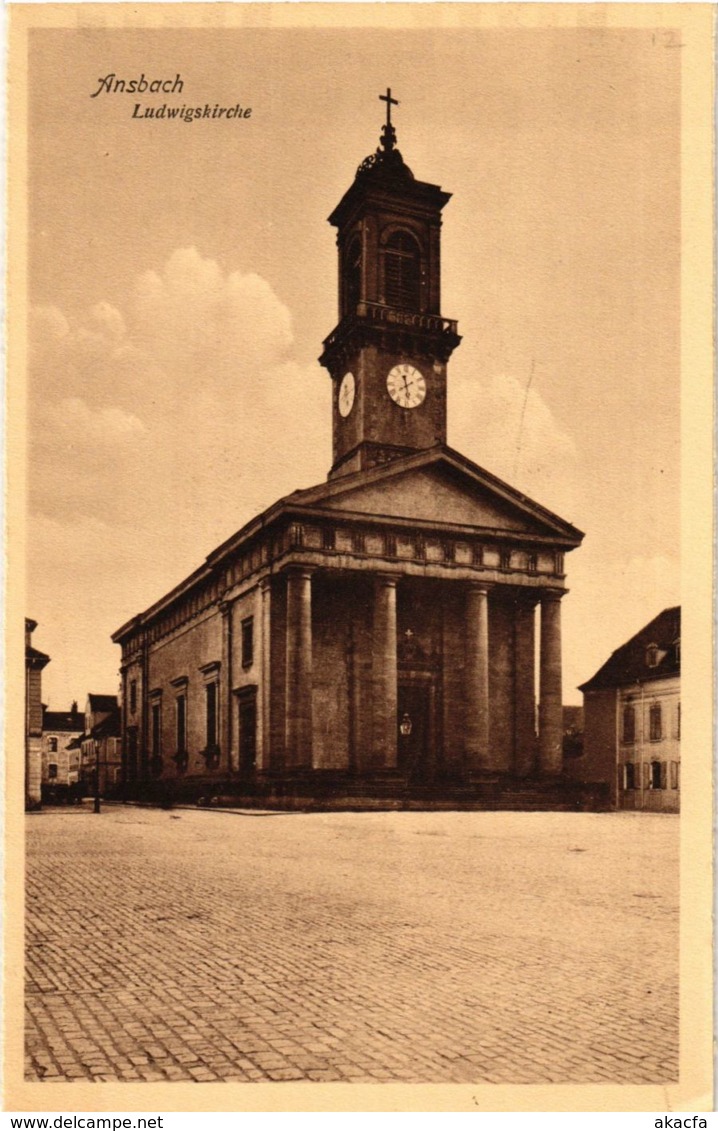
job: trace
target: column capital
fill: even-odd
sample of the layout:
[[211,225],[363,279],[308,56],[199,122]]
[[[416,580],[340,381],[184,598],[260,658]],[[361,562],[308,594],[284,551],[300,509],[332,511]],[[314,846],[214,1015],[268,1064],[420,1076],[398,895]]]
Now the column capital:
[[282,571],[286,576],[299,577],[310,579],[316,571],[317,567],[311,564],[291,563],[283,567]]
[[259,584],[259,588],[262,593],[266,592],[271,586],[272,576],[273,575],[269,574],[260,579]]
[[558,602],[570,591],[566,589],[556,590],[558,589],[542,589],[540,592],[540,597],[541,603]]
[[466,584],[467,591],[488,594],[494,588],[493,584],[488,582],[477,580],[469,580]]
[[225,619],[228,618],[231,613],[233,607],[234,601],[227,599],[222,599],[219,604],[220,615]]
[[375,582],[386,587],[396,587],[396,586],[400,579],[400,575],[386,572],[376,572],[374,575]]

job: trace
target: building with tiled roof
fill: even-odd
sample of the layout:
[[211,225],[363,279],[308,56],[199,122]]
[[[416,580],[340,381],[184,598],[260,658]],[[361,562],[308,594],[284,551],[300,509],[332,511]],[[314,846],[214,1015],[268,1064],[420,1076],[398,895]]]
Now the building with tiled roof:
[[678,811],[680,798],[680,645],[681,609],[676,606],[664,610],[613,653],[594,675],[579,688],[584,693],[584,753],[571,766],[571,774],[585,781],[609,782],[614,804],[617,808]]
[[81,751],[82,775],[87,791],[94,794],[96,790],[98,773],[100,793],[104,796],[113,793],[120,782],[122,761],[121,754],[120,708],[117,696],[89,693],[86,704],[84,732],[75,740]]
[[43,713],[42,744],[42,783],[44,791],[61,789],[78,783],[80,778],[80,752],[73,742],[84,731],[84,714],[79,711],[77,702],[73,701],[68,711],[52,711],[45,709]]

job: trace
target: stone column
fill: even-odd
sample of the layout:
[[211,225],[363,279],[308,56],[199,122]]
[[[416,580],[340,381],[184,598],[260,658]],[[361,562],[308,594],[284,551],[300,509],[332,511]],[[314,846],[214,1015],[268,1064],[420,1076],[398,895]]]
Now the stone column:
[[527,776],[535,769],[536,749],[535,688],[535,598],[528,596],[517,601],[515,612],[515,727],[514,772],[520,776]]
[[261,606],[259,639],[260,647],[261,681],[260,679],[257,725],[257,768],[261,770],[270,770],[271,698],[272,687],[271,674],[271,578],[267,576],[260,581]]
[[395,768],[397,763],[397,651],[396,628],[396,590],[397,578],[389,575],[376,575],[375,582],[373,631],[373,708],[374,739],[373,762],[376,768]]
[[467,771],[471,774],[487,770],[489,763],[489,645],[488,622],[488,590],[486,586],[471,585],[467,595],[466,672],[466,707],[465,722]]
[[222,652],[220,676],[223,694],[220,692],[219,705],[222,709],[218,719],[218,743],[221,751],[226,752],[227,769],[230,774],[236,769],[233,748],[233,712],[235,707],[232,689],[233,676],[232,671],[233,629],[232,602],[224,600],[219,604],[222,621]]
[[561,591],[543,592],[541,599],[540,685],[539,720],[539,765],[542,773],[556,774],[561,773],[563,733],[560,610]]
[[286,636],[286,667],[285,764],[287,768],[312,768],[312,671],[311,575],[313,571],[307,567],[298,566],[287,569]]

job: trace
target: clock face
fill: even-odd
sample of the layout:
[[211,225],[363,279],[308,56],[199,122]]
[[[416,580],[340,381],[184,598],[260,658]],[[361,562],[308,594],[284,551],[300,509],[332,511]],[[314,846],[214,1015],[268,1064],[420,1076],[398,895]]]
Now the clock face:
[[354,376],[351,372],[347,372],[342,379],[339,389],[338,398],[338,404],[339,412],[342,417],[347,417],[351,411],[353,406],[355,397],[356,385]]
[[418,369],[407,363],[400,363],[392,368],[387,377],[387,390],[393,401],[401,407],[408,409],[418,407],[424,401],[426,394],[426,382],[424,377]]

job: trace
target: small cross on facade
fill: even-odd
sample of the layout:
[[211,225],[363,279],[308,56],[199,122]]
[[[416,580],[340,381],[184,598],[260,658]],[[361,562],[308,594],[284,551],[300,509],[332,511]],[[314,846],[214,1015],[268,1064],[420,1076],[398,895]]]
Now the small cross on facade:
[[387,102],[387,126],[391,127],[391,106],[394,105],[399,106],[399,101],[391,97],[391,89],[387,88],[387,94],[378,96],[380,100]]
[[415,635],[411,628],[407,628],[404,633],[405,638],[406,636],[407,643],[410,643],[414,635]]

